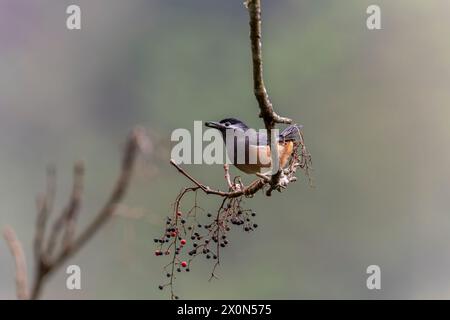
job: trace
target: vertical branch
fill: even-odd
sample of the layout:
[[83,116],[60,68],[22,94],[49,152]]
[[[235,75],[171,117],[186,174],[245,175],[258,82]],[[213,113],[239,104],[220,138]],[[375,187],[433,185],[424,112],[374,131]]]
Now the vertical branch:
[[37,260],[41,257],[43,250],[43,244],[44,238],[48,217],[51,213],[54,200],[56,185],[56,170],[52,167],[48,167],[47,172],[47,180],[46,193],[43,195],[38,197],[36,201],[37,208],[37,212],[36,229],[34,241],[34,251],[35,259]]
[[22,246],[17,237],[14,231],[11,227],[6,227],[3,232],[4,238],[14,259],[15,263],[15,277],[17,297],[23,300],[28,299],[28,285],[27,272],[26,261],[24,253]]
[[63,244],[64,250],[69,250],[72,243],[75,232],[76,219],[80,210],[83,187],[84,172],[85,172],[84,164],[81,162],[77,162],[74,167],[73,178],[73,187],[72,191],[71,200],[66,211],[66,215],[65,219],[66,221],[65,232],[63,240]]
[[264,121],[267,130],[273,129],[276,123],[283,123],[288,124],[293,123],[291,119],[279,116],[274,110],[265,86],[263,74],[262,36],[261,4],[261,0],[248,0],[247,5],[249,13],[250,23],[250,34],[252,57],[253,67],[253,71],[254,93],[260,109],[260,116]]
[[270,195],[271,190],[275,188],[279,183],[281,173],[281,169],[277,165],[279,161],[276,139],[277,138],[273,131],[277,123],[281,123],[288,124],[293,123],[291,119],[279,116],[274,110],[264,83],[263,70],[262,41],[261,0],[247,0],[246,5],[248,9],[250,21],[250,36],[253,67],[253,72],[254,94],[259,105],[260,113],[259,117],[263,118],[268,137],[268,142],[271,147],[271,157],[272,169],[276,168],[276,172],[272,172],[272,178],[270,183],[271,187],[267,194]]

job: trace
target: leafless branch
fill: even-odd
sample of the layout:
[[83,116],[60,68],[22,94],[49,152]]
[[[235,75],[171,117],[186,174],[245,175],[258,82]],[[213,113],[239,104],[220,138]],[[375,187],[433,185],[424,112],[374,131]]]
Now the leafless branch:
[[[76,219],[80,210],[83,189],[84,165],[79,161],[74,167],[72,191],[67,205],[59,217],[57,217],[46,242],[45,238],[46,228],[53,200],[55,188],[55,175],[53,170],[48,171],[47,178],[47,190],[45,195],[38,198],[38,212],[34,245],[34,250],[36,261],[34,282],[30,293],[28,293],[26,281],[26,271],[23,253],[12,229],[6,229],[4,235],[15,258],[16,264],[16,278],[18,297],[23,298],[38,299],[47,277],[65,262],[69,258],[76,254],[113,215],[117,207],[125,196],[131,179],[135,161],[141,143],[145,136],[142,129],[135,129],[128,139],[123,156],[120,173],[112,192],[105,205],[97,214],[92,222],[75,238]],[[61,234],[63,235],[60,244],[59,239]]]
[[[274,110],[273,106],[264,83],[263,70],[262,39],[261,1],[262,0],[246,0],[246,6],[248,9],[250,21],[250,35],[253,69],[254,94],[258,103],[260,111],[260,116],[263,120],[268,134],[268,140],[271,150],[272,164],[279,163],[279,160],[275,136],[273,130],[277,123],[291,124],[292,120],[288,118],[279,116]],[[272,190],[276,189],[279,185],[281,174],[281,168],[278,168],[277,172],[273,173],[270,183],[271,187],[266,194],[270,196]]]
[[24,300],[28,298],[28,279],[27,272],[26,261],[23,249],[21,244],[17,238],[15,231],[9,226],[4,229],[3,234],[5,240],[15,261],[15,273],[16,291],[18,299]]
[[249,197],[253,195],[264,187],[268,183],[263,179],[257,179],[248,186],[243,188],[237,188],[228,192],[219,190],[214,190],[207,186],[201,183],[185,171],[185,170],[175,163],[175,161],[171,159],[170,162],[178,171],[192,182],[198,187],[206,194],[210,194],[215,195],[222,197],[229,198],[235,198],[243,196]]
[[246,2],[250,18],[250,34],[253,68],[254,94],[259,104],[260,112],[261,110],[260,117],[264,120],[267,130],[273,129],[276,123],[292,124],[292,120],[288,118],[279,116],[274,110],[265,86],[263,74],[262,35],[261,4],[261,0],[250,0]]

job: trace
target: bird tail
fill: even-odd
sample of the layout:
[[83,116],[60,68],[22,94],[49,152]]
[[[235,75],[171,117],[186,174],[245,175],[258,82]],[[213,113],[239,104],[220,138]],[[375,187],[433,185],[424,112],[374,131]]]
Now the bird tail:
[[282,131],[279,136],[280,136],[280,140],[289,141],[295,141],[300,140],[300,132],[303,127],[302,125],[298,125],[294,124],[289,126]]

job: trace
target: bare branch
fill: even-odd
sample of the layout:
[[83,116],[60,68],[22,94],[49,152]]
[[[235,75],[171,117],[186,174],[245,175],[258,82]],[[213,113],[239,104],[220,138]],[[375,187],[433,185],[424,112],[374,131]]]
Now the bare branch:
[[[261,9],[261,0],[247,0],[245,4],[248,8],[250,21],[250,35],[252,56],[253,68],[254,93],[260,109],[260,116],[264,121],[265,127],[268,133],[268,141],[271,148],[271,156],[272,164],[275,164],[279,163],[279,159],[276,138],[273,130],[277,123],[291,124],[292,120],[288,118],[279,116],[274,110],[264,83],[263,70],[262,45],[262,32]],[[271,188],[267,191],[267,195],[270,196],[273,189],[278,189],[281,175],[281,168],[278,168],[277,172],[273,173],[270,183]]]
[[[52,168],[47,171],[47,186],[45,194],[39,197],[37,203],[37,218],[34,241],[35,267],[35,274],[31,291],[29,291],[25,256],[21,244],[18,240],[13,229],[9,227],[5,228],[3,234],[15,262],[17,295],[19,299],[38,299],[47,278],[50,275],[68,259],[76,254],[115,213],[128,190],[137,156],[145,139],[145,131],[139,128],[134,130],[128,139],[124,152],[119,176],[106,203],[94,218],[92,222],[76,238],[75,231],[76,221],[80,208],[82,197],[84,174],[84,165],[80,162],[75,164],[73,175],[73,188],[67,206],[56,219],[47,241],[45,235],[49,216],[52,210],[56,186],[55,180],[55,170]],[[57,242],[64,231],[61,245]]]
[[253,195],[264,187],[268,183],[262,179],[258,179],[252,182],[249,186],[235,190],[227,192],[219,190],[214,190],[207,186],[201,183],[189,174],[172,160],[170,162],[178,171],[192,182],[198,187],[206,194],[210,194],[228,198],[235,198],[239,197],[244,196],[248,197]]
[[15,231],[11,227],[7,226],[3,231],[3,235],[5,240],[14,259],[15,263],[15,276],[16,286],[17,298],[23,300],[28,299],[28,285],[26,261],[23,249],[21,244],[17,238]]
[[78,214],[80,210],[81,200],[83,188],[83,181],[85,169],[83,162],[77,162],[74,167],[74,179],[73,188],[70,202],[68,207],[66,210],[66,221],[65,232],[64,236],[63,241],[64,250],[69,250],[72,244],[73,239],[75,232],[76,219]]
[[43,196],[38,196],[36,201],[37,211],[36,229],[34,243],[34,254],[36,260],[40,258],[42,254],[43,248],[43,244],[46,226],[48,218],[52,210],[54,199],[56,187],[56,171],[54,167],[50,166],[47,169],[47,181],[46,192]]
[[225,174],[224,176],[228,186],[230,190],[233,188],[233,183],[231,182],[231,178],[229,170],[229,166],[228,164],[224,164],[224,168]]
[[83,190],[84,166],[83,162],[77,162],[74,166],[72,192],[67,206],[54,223],[50,234],[46,250],[46,256],[51,257],[57,244],[58,238],[63,229],[65,232],[63,242],[63,246],[67,248],[70,246],[75,230],[76,217],[77,217],[81,203],[82,191]]
[[276,123],[283,123],[288,124],[292,123],[292,120],[288,118],[282,117],[275,113],[264,83],[263,72],[262,43],[262,33],[261,10],[261,0],[250,0],[246,2],[250,18],[250,35],[253,67],[253,71],[254,93],[259,105],[260,111],[260,116],[264,121],[267,130],[273,129]]

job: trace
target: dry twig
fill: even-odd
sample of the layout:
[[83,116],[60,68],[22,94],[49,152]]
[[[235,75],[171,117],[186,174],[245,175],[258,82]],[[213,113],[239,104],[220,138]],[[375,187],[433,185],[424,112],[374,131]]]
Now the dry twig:
[[[56,220],[46,241],[46,228],[51,210],[55,189],[55,175],[53,170],[49,170],[47,176],[47,189],[46,194],[38,199],[38,212],[34,245],[34,253],[36,262],[34,282],[31,290],[28,294],[26,271],[23,253],[12,229],[6,229],[4,234],[16,262],[16,278],[18,297],[23,298],[38,299],[46,278],[71,257],[76,254],[109,219],[114,213],[118,205],[126,195],[131,178],[140,143],[144,137],[143,129],[137,129],[130,135],[125,148],[120,173],[112,192],[103,208],[99,211],[92,222],[75,238],[75,231],[76,221],[80,208],[82,197],[84,171],[84,165],[80,162],[75,165],[72,192],[67,206]],[[62,238],[59,243],[59,238],[62,233]]]
[[5,240],[15,261],[15,272],[16,292],[18,299],[24,300],[28,298],[28,281],[27,272],[26,261],[22,246],[17,237],[15,231],[10,226],[4,228],[3,235]]

